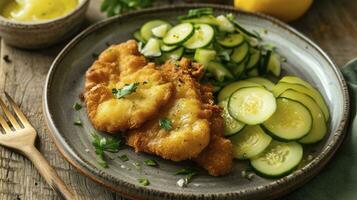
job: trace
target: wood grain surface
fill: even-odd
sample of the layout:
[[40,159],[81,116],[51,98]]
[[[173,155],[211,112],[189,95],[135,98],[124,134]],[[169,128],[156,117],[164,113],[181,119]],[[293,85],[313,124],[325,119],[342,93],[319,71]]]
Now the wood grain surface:
[[[110,191],[88,179],[75,170],[60,154],[56,148],[49,135],[49,131],[46,126],[42,112],[42,95],[45,78],[51,63],[63,45],[40,51],[27,51],[21,50],[7,46],[2,40],[0,51],[0,97],[4,98],[2,91],[7,91],[15,100],[20,106],[38,132],[39,138],[37,146],[42,153],[63,179],[66,184],[74,190],[78,199],[89,200],[120,200],[124,199],[119,195]],[[340,66],[357,56],[357,1],[353,0],[316,0],[311,10],[303,18],[291,25],[302,32],[323,48],[336,62]],[[46,183],[41,177],[32,164],[26,159],[18,154],[1,147],[0,148],[0,200],[56,200],[60,198],[57,195]],[[100,0],[92,0],[88,16],[87,25],[104,18],[98,11]],[[8,56],[9,59],[3,59]]]

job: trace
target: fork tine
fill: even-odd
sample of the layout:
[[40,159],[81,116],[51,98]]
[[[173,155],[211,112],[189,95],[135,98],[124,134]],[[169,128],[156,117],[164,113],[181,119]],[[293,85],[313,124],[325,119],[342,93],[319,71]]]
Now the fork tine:
[[0,97],[0,105],[2,108],[4,112],[4,113],[11,123],[15,129],[21,129],[21,128],[16,119],[15,118],[8,109],[5,104]]
[[14,101],[6,91],[5,94],[8,100],[12,106],[13,109],[22,123],[25,127],[27,126],[31,126],[29,121],[28,121],[26,117]]
[[3,117],[0,115],[0,125],[2,126],[6,133],[8,133],[12,131],[11,129]]

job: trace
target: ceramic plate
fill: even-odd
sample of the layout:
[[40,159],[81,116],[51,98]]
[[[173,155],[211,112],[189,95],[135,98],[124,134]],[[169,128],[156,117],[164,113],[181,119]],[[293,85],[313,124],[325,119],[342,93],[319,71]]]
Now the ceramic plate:
[[[283,67],[283,74],[293,74],[302,77],[318,88],[322,93],[328,104],[331,116],[328,136],[322,142],[309,148],[305,148],[305,155],[312,155],[313,159],[288,176],[280,179],[267,179],[256,176],[250,181],[241,177],[241,171],[247,169],[248,163],[236,160],[231,174],[221,177],[212,177],[206,174],[203,170],[186,189],[178,187],[175,182],[182,177],[173,174],[180,168],[193,163],[187,162],[177,163],[165,160],[147,154],[135,153],[129,146],[117,154],[109,155],[114,160],[109,160],[110,168],[104,169],[97,163],[94,149],[91,144],[91,133],[95,131],[88,119],[85,108],[76,113],[71,106],[78,101],[84,85],[84,75],[95,59],[93,55],[98,54],[106,48],[108,44],[120,43],[132,38],[132,33],[138,29],[144,22],[154,19],[164,19],[174,22],[177,16],[185,14],[190,8],[204,7],[208,5],[184,5],[179,6],[151,9],[105,20],[87,29],[70,42],[55,60],[48,75],[44,93],[44,112],[55,143],[66,159],[85,175],[113,190],[118,192],[127,197],[138,199],[226,199],[255,199],[271,199],[284,194],[302,185],[318,173],[333,155],[341,143],[344,137],[344,130],[348,117],[349,103],[346,85],[341,73],[328,56],[317,46],[297,31],[281,22],[266,16],[241,12],[229,7],[213,6],[216,14],[233,13],[246,28],[260,32],[264,40],[275,45],[279,51],[287,60]],[[141,169],[136,169],[133,162],[141,162],[149,158],[157,160],[159,164],[158,168],[149,167],[142,165]],[[138,183],[138,178],[147,177],[151,183],[146,188]],[[126,153],[131,159],[127,162],[122,162],[116,156]],[[83,122],[83,127],[73,125],[73,121],[80,117]]]

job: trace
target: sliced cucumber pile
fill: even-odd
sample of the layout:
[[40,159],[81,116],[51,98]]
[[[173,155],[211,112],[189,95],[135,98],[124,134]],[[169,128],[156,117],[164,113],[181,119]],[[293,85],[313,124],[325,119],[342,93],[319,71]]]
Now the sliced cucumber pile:
[[222,117],[225,123],[225,135],[232,141],[234,152],[234,157],[238,159],[250,159],[251,164],[256,171],[266,177],[280,177],[289,173],[296,168],[302,159],[302,146],[298,143],[305,144],[311,144],[321,141],[327,133],[327,123],[324,117],[329,116],[328,109],[326,115],[322,110],[327,107],[320,93],[308,83],[299,78],[290,76],[282,78],[277,84],[263,77],[255,77],[231,83],[223,88],[219,93],[217,97],[219,104],[223,109]]
[[[219,90],[226,85],[232,82],[248,77],[253,77],[270,73],[276,76],[280,76],[281,67],[280,56],[261,43],[261,37],[240,25],[232,14],[215,16],[212,9],[208,8],[191,9],[186,16],[179,16],[179,23],[174,26],[163,20],[153,20],[146,23],[133,35],[136,40],[144,44],[141,52],[147,57],[153,58],[160,64],[168,58],[180,59],[182,56],[190,58],[204,65],[206,72],[202,79],[207,82],[215,82],[215,87]],[[170,53],[175,51],[181,47],[185,48],[182,55],[176,51],[173,58]],[[157,42],[161,45],[157,48]],[[150,41],[151,45],[147,46]]]

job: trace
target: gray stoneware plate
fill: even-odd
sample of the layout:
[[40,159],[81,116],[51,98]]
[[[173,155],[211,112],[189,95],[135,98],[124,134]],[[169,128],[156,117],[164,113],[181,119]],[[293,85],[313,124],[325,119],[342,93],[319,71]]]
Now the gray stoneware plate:
[[[292,174],[280,179],[267,179],[256,176],[250,181],[241,177],[241,171],[248,167],[248,163],[240,161],[235,161],[233,172],[227,176],[219,177],[208,176],[203,170],[187,188],[181,188],[176,185],[177,180],[182,177],[174,175],[175,171],[190,164],[189,162],[179,163],[164,160],[157,157],[145,154],[137,154],[129,147],[122,150],[119,154],[127,154],[131,160],[127,162],[123,162],[114,155],[110,155],[115,160],[109,160],[110,165],[109,169],[103,169],[97,163],[94,149],[91,144],[91,133],[95,131],[87,118],[85,108],[76,113],[71,106],[78,101],[83,88],[85,72],[94,60],[92,54],[97,54],[107,48],[107,44],[120,43],[132,38],[132,33],[148,20],[159,18],[174,21],[177,16],[185,14],[190,8],[205,7],[209,5],[183,5],[170,7],[151,9],[105,20],[87,29],[70,42],[55,60],[48,75],[44,93],[44,112],[55,143],[66,159],[85,175],[113,190],[133,199],[223,199],[255,199],[273,199],[293,190],[305,183],[318,173],[333,155],[341,143],[345,135],[344,130],[348,120],[349,106],[349,100],[346,84],[339,70],[327,55],[317,46],[297,31],[281,22],[266,16],[246,13],[225,6],[212,6],[217,14],[226,13],[234,13],[245,27],[262,33],[264,29],[268,30],[268,34],[262,34],[264,40],[277,46],[278,50],[289,61],[283,65],[283,74],[293,74],[302,77],[317,87],[322,93],[328,103],[331,114],[329,132],[325,140],[314,146],[305,148],[307,154],[313,155],[313,160],[307,162]],[[158,161],[160,168],[154,168],[143,165],[141,170],[137,170],[133,165],[134,162],[142,162],[150,157]],[[146,187],[140,185],[137,180],[142,177],[147,177],[152,183]],[[83,127],[73,125],[73,121],[79,117],[83,120]]]

